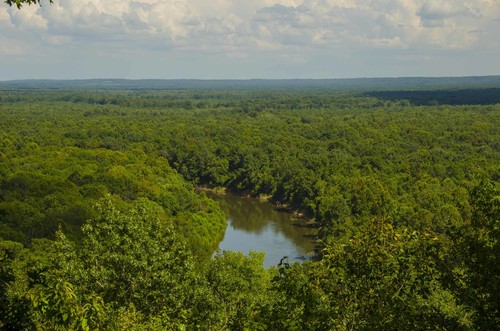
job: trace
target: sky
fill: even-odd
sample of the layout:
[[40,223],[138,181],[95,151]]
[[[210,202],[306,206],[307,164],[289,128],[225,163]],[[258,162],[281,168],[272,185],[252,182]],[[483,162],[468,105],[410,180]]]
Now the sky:
[[27,79],[76,79],[99,78],[155,79],[263,79],[437,76],[476,76],[500,74],[500,0],[184,0],[170,1],[146,0],[55,0],[52,5],[43,0],[40,6],[24,6],[22,10],[0,3],[0,80]]

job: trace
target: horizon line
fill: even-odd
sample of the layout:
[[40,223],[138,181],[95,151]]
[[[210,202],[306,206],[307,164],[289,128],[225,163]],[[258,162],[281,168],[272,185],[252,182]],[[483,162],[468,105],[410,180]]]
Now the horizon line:
[[305,80],[314,81],[337,80],[352,80],[375,79],[397,79],[420,78],[436,79],[451,78],[473,78],[500,77],[500,74],[492,74],[490,75],[475,75],[453,76],[368,76],[346,77],[316,78],[119,78],[115,77],[95,78],[24,78],[0,80],[0,82],[32,81],[81,81],[98,80],[102,81],[109,80],[140,81],[148,80],[149,81],[282,81]]

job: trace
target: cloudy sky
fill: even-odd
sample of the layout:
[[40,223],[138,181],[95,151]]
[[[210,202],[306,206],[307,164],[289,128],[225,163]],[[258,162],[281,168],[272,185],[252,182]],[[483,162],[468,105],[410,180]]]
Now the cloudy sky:
[[0,80],[35,78],[66,79],[93,78],[198,78],[202,79],[297,78],[388,77],[401,76],[459,76],[500,74],[500,0],[183,0],[171,1],[149,0],[56,0],[50,5],[42,0],[42,6],[26,6],[19,10],[0,3]]

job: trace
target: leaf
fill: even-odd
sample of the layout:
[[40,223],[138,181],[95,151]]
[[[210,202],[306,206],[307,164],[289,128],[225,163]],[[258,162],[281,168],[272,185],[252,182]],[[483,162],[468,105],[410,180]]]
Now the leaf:
[[82,329],[87,330],[89,330],[88,323],[87,319],[86,318],[82,318],[81,321],[81,325]]

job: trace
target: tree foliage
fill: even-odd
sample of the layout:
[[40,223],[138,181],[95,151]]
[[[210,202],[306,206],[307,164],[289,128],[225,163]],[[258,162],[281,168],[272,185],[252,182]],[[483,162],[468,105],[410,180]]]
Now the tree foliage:
[[[4,2],[10,6],[15,5],[19,10],[25,4],[29,5],[34,4],[41,4],[41,1],[39,0],[5,0]],[[50,3],[53,3],[53,0],[49,0]]]
[[[326,330],[337,329],[496,329],[499,319],[498,181],[500,177],[499,105],[416,106],[407,101],[380,99],[328,90],[306,91],[233,90],[107,91],[62,90],[48,91],[2,91],[0,105],[0,329],[215,329],[219,330],[242,329]],[[281,207],[300,212],[319,226],[322,244],[316,261],[291,265],[286,259],[276,268],[264,270],[260,253],[247,256],[233,252],[213,253],[224,234],[225,218],[217,204],[193,188],[197,186],[222,187],[254,196],[265,196]]]

